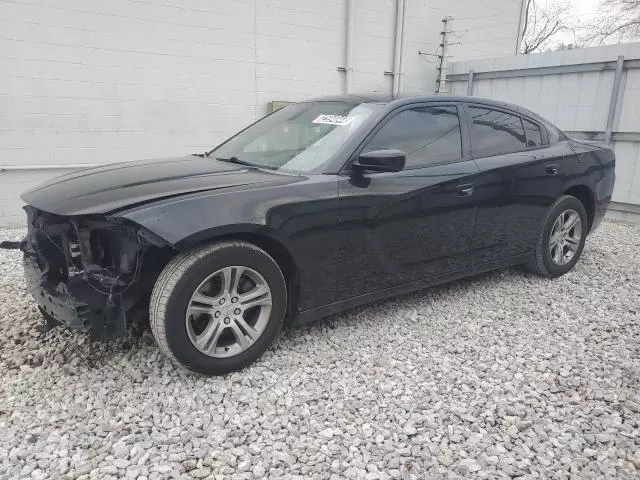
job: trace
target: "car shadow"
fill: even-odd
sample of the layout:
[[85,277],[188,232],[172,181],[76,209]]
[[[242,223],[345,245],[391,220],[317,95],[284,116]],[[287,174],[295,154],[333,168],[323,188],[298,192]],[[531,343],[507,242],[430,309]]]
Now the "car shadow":
[[[46,333],[40,334],[40,338],[48,344],[47,353],[48,361],[37,354],[31,356],[28,363],[31,368],[56,364],[63,367],[61,371],[71,376],[80,375],[84,369],[89,372],[102,369],[116,361],[145,354],[152,355],[166,364],[161,368],[175,368],[169,359],[162,354],[155,343],[148,319],[129,325],[124,337],[106,340],[93,339],[85,333],[72,331],[57,327]],[[375,313],[381,309],[388,310],[393,307],[404,308],[406,302],[417,301],[434,297],[445,297],[458,295],[476,287],[480,283],[494,280],[509,281],[509,277],[515,274],[539,278],[532,274],[524,272],[518,266],[479,274],[444,284],[430,287],[346,310],[338,314],[328,316],[303,325],[297,326],[287,322],[280,335],[267,351],[267,355],[278,355],[280,345],[287,344],[286,349],[296,345],[304,336],[326,330],[338,329],[357,318],[358,322],[375,321]],[[137,367],[133,360],[128,366],[128,374],[138,382],[145,369]],[[181,376],[192,376],[202,378],[201,376],[178,369]],[[38,321],[36,313],[30,320]]]
[[286,323],[282,333],[290,340],[302,332],[306,334],[315,329],[327,328],[332,329],[339,328],[342,323],[349,321],[354,317],[358,317],[362,321],[367,321],[367,315],[376,313],[381,308],[385,309],[396,304],[400,308],[408,301],[426,299],[430,296],[453,296],[472,288],[483,282],[493,279],[503,279],[507,282],[507,277],[511,274],[521,275],[540,278],[528,272],[522,267],[514,266],[488,272],[481,273],[446,283],[428,287],[382,300],[376,301],[347,309],[342,312],[332,315],[301,325],[296,325],[291,322]]

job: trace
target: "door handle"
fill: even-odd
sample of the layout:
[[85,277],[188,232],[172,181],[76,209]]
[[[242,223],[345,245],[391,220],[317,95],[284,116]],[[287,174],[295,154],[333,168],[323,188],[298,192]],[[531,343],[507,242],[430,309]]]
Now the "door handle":
[[474,185],[472,184],[462,184],[464,185],[459,185],[456,189],[459,195],[463,197],[471,196],[474,190]]
[[552,165],[547,165],[545,168],[545,172],[549,175],[557,175],[559,170],[557,165],[555,164],[550,164]]

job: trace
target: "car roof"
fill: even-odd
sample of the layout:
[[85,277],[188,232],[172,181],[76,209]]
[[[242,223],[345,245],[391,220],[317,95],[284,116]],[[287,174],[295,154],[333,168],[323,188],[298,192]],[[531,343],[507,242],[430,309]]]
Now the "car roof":
[[508,109],[514,112],[529,116],[540,120],[544,120],[536,114],[527,109],[517,105],[497,100],[471,96],[457,96],[437,94],[427,95],[405,95],[398,97],[394,97],[390,94],[378,93],[366,93],[362,94],[345,94],[321,97],[308,100],[316,102],[329,101],[333,102],[337,101],[353,103],[371,103],[386,104],[392,108],[413,103],[436,102],[457,102],[474,103]]

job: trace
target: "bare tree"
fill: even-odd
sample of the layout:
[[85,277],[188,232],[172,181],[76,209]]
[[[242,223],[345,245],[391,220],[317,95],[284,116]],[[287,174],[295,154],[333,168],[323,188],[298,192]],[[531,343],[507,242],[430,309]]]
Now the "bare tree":
[[601,43],[610,40],[621,42],[637,39],[640,39],[640,0],[602,0],[601,5],[601,15],[599,16],[598,23],[590,26],[589,32],[586,36],[587,40],[596,41]]
[[574,49],[583,48],[580,43],[567,43],[561,42],[555,46],[554,50],[558,51],[563,50],[570,50]]
[[536,0],[526,0],[525,15],[523,29],[523,39],[521,47],[521,53],[526,54],[542,50],[549,47],[555,43],[559,34],[574,30],[570,23],[570,5],[562,2],[552,3],[542,6],[538,4]]

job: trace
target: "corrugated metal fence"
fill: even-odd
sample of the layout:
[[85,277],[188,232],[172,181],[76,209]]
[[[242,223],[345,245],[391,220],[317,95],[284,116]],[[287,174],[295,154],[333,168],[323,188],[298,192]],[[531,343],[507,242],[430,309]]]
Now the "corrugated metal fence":
[[617,159],[616,170],[617,180],[613,196],[612,217],[640,219],[640,43],[618,45],[452,63],[447,78],[450,92],[459,95],[471,95],[497,99],[521,105],[547,118],[572,137],[599,140],[613,143]]

